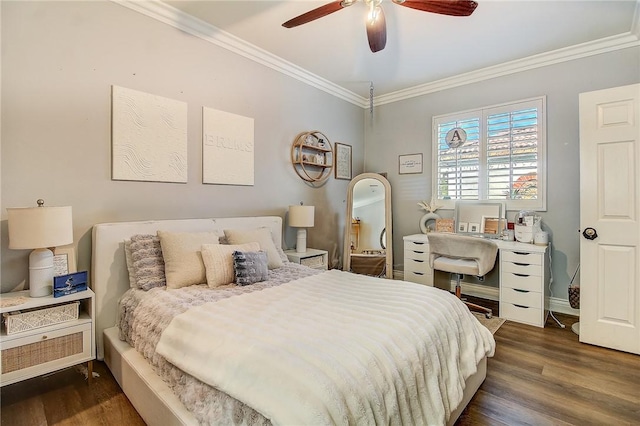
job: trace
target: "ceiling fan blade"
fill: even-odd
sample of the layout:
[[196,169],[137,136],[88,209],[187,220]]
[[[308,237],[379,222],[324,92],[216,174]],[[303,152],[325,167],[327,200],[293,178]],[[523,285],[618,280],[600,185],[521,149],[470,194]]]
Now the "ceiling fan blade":
[[374,17],[370,13],[367,17],[366,28],[369,45],[372,52],[377,52],[385,48],[386,42],[386,24],[383,11],[381,7],[377,6],[374,11]]
[[348,1],[344,0],[336,0],[293,18],[282,24],[283,27],[290,28],[302,25],[330,14],[349,6],[355,2],[355,0]]
[[440,14],[455,16],[468,16],[472,14],[478,5],[477,2],[470,0],[393,0],[393,2],[399,5],[418,10]]

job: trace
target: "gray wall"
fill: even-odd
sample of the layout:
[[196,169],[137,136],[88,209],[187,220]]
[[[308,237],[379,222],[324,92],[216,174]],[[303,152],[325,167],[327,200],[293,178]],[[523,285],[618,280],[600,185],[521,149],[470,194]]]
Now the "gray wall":
[[[32,206],[37,198],[44,198],[49,205],[72,205],[80,270],[90,267],[90,230],[93,223],[130,220],[272,214],[285,217],[287,206],[300,201],[316,205],[316,227],[308,231],[308,246],[332,251],[335,245],[341,251],[347,181],[331,179],[322,188],[309,188],[294,172],[289,159],[290,144],[298,132],[319,129],[331,139],[353,145],[353,172],[388,172],[393,201],[395,269],[403,268],[402,236],[420,232],[418,221],[424,213],[415,203],[431,198],[431,116],[541,95],[547,95],[548,139],[548,208],[542,215],[553,245],[554,296],[566,299],[567,285],[579,261],[579,204],[578,93],[640,82],[640,48],[632,48],[540,68],[376,107],[371,121],[369,112],[205,41],[111,2],[1,2],[2,87],[1,154],[1,216],[2,292],[20,286],[26,277],[28,251],[8,250],[5,207]],[[118,182],[110,180],[110,85],[115,85],[188,102],[188,184]],[[255,185],[250,187],[201,184],[201,106],[255,118]],[[423,153],[424,174],[398,176],[398,154]],[[295,230],[285,228],[285,244],[294,246]],[[453,213],[439,211],[444,217]]]
[[[308,246],[332,251],[335,243],[342,241],[347,181],[331,179],[321,188],[311,188],[296,175],[290,163],[290,147],[295,135],[304,130],[320,130],[331,139],[353,145],[353,173],[362,172],[363,109],[172,27],[111,2],[1,2],[2,80],[1,212],[2,216],[2,292],[22,286],[27,274],[28,250],[8,250],[6,207],[35,206],[36,199],[42,198],[50,205],[69,205],[73,207],[74,233],[81,270],[90,269],[90,231],[93,223],[150,219],[272,215],[285,216],[288,205],[302,202],[316,206],[316,226],[308,231]],[[188,184],[111,181],[110,96],[111,84],[187,102],[188,106]],[[255,122],[255,186],[203,185],[201,167],[202,105],[252,118]],[[285,244],[295,245],[295,230],[285,229]]]
[[[417,205],[418,201],[431,199],[432,141],[432,117],[438,115],[543,95],[547,95],[547,211],[542,213],[544,230],[549,231],[552,249],[553,296],[567,300],[567,287],[579,262],[579,125],[578,94],[584,92],[640,82],[640,48],[636,47],[526,71],[377,107],[372,121],[366,116],[365,171],[389,171],[388,178],[392,185],[395,269],[402,269],[403,261],[402,236],[420,232],[419,220],[424,213]],[[398,154],[424,153],[424,173],[417,175],[398,175]],[[443,217],[452,217],[452,211],[439,211]],[[508,218],[512,219],[516,212],[508,212]]]

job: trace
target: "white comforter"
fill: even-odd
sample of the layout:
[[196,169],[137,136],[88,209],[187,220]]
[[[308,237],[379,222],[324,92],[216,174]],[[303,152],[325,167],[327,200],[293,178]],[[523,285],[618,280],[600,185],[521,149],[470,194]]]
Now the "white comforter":
[[485,356],[492,356],[495,346],[493,337],[455,296],[441,290],[401,281],[386,280],[332,270],[261,291],[232,297],[193,308],[175,317],[162,335],[156,350],[170,362],[202,381],[221,390],[252,407],[276,424],[443,424],[462,399],[465,379],[475,372],[478,361]]

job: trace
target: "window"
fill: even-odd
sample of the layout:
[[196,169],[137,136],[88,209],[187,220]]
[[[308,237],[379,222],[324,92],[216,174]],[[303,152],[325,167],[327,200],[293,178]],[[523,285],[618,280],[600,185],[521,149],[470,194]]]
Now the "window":
[[[545,154],[546,150],[545,107],[546,99],[542,97],[533,99],[440,116],[433,118],[434,145],[433,166],[433,192],[446,208],[453,208],[456,200],[505,200],[509,210],[546,210]],[[449,131],[457,128],[466,131],[466,142],[457,148],[451,147],[446,143],[446,136]]]

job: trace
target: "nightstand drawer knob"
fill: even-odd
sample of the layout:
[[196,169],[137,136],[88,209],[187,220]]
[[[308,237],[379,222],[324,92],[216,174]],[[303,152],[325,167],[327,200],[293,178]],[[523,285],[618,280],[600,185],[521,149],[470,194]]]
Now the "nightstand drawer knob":
[[42,338],[42,340],[46,340],[48,337],[49,336],[43,335]]

